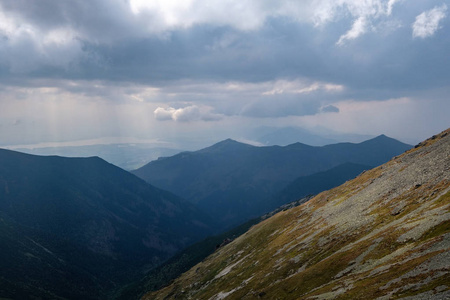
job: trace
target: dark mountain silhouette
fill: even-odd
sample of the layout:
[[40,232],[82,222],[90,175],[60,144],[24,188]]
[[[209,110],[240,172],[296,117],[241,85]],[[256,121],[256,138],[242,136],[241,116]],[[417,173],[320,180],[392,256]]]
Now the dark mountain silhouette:
[[[103,298],[116,287],[145,270],[151,269],[182,249],[212,232],[212,220],[188,202],[170,193],[154,187],[133,175],[96,157],[86,158],[41,157],[0,149],[0,189],[1,245],[10,251],[1,251],[0,258],[1,264],[9,264],[9,268],[0,268],[1,285],[5,286],[10,274],[16,274],[9,285],[23,287],[14,290],[28,290],[36,295],[49,293],[54,298],[70,295],[80,296],[85,291],[86,297]],[[43,270],[43,279],[37,278],[39,268]],[[61,273],[68,277],[61,281]],[[98,297],[90,292],[98,290]]]
[[171,191],[196,204],[222,223],[224,227],[229,226],[259,215],[273,208],[269,199],[298,177],[305,176],[324,171],[347,162],[364,165],[377,166],[412,147],[382,135],[373,139],[358,144],[348,143],[343,143],[319,147],[315,147],[297,143],[283,147],[278,146],[262,147],[257,147],[237,142],[229,139],[218,143],[210,147],[194,152],[184,152],[171,157],[161,158],[146,165],[132,172],[155,186]]
[[176,154],[180,152],[180,150],[159,147],[155,147],[150,144],[101,144],[99,145],[71,146],[44,147],[42,148],[20,148],[14,149],[17,151],[30,154],[39,155],[55,155],[67,157],[86,157],[97,156],[125,170],[133,170],[142,166],[151,161],[163,156],[167,156]]

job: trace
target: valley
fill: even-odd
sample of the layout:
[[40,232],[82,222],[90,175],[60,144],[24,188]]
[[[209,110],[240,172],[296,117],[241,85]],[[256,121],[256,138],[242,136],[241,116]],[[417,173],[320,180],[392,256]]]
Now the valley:
[[[127,172],[98,158],[69,158],[54,156],[37,156],[6,150],[0,150],[0,183],[5,189],[0,195],[1,241],[10,250],[2,252],[1,295],[15,299],[18,295],[38,297],[45,299],[136,299],[151,291],[155,291],[175,280],[170,286],[144,296],[150,299],[164,297],[191,297],[205,299],[229,295],[233,298],[254,297],[246,287],[270,298],[269,290],[261,288],[267,280],[277,282],[274,291],[285,293],[291,281],[311,266],[311,276],[322,276],[315,263],[333,263],[336,251],[358,260],[351,251],[353,243],[362,251],[365,247],[357,243],[373,230],[390,231],[383,216],[360,217],[364,212],[380,205],[376,196],[364,201],[365,189],[378,181],[384,189],[370,194],[391,194],[394,188],[384,187],[401,183],[401,196],[413,177],[395,179],[399,170],[410,168],[420,173],[426,164],[409,157],[426,151],[427,145],[413,147],[383,136],[357,144],[345,143],[318,147],[296,144],[286,146],[256,147],[228,140],[195,152],[183,152],[174,156],[159,159],[149,164],[145,171],[165,180],[171,177],[179,188],[187,188],[188,200],[158,188]],[[397,205],[389,199],[390,216],[402,215],[413,196]],[[245,186],[264,189],[265,192],[241,194]],[[391,155],[396,157],[385,165],[374,168],[364,163],[380,164]],[[431,173],[439,176],[446,167],[445,163]],[[244,274],[253,274],[234,287],[234,283]],[[228,279],[228,274],[243,268],[239,276]],[[444,133],[435,142],[447,146]],[[325,200],[338,203],[330,212]],[[240,226],[236,227],[223,216],[230,216]],[[307,274],[305,283],[314,290],[323,285],[314,288]],[[402,167],[391,168],[395,161],[403,161]],[[347,274],[340,263],[335,269]],[[392,182],[379,181],[378,177],[389,178]],[[199,196],[208,192],[212,194],[202,200]],[[254,278],[258,285],[252,288],[250,283]],[[445,190],[445,178],[442,186],[434,191]],[[416,183],[419,192],[425,183]],[[376,248],[380,242],[366,246]],[[446,148],[438,154],[445,157]],[[148,171],[154,164],[160,168]],[[55,278],[54,273],[65,274]],[[290,292],[282,298],[291,298]],[[321,193],[312,199],[310,195]]]

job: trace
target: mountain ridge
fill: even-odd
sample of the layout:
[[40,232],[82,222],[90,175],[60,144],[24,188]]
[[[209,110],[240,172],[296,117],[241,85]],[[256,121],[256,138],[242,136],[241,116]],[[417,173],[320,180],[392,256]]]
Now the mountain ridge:
[[202,209],[227,226],[231,226],[269,211],[274,208],[274,204],[270,203],[270,198],[275,195],[291,182],[301,176],[307,176],[318,172],[322,172],[347,162],[365,165],[376,166],[413,147],[386,137],[379,137],[362,143],[342,143],[318,147],[298,143],[285,146],[269,146],[259,147],[241,143],[230,139],[225,140],[203,149],[192,152],[185,152],[152,162],[132,172],[153,185],[169,191],[186,199],[197,205]]
[[450,130],[449,129],[419,144],[414,148],[382,165],[366,172],[340,186],[320,194],[300,206],[281,212],[257,225],[192,268],[167,287],[146,295],[143,299],[172,299],[176,298],[221,299],[228,297],[234,299],[272,298],[293,299],[386,299],[407,297],[404,299],[445,299],[450,297]]

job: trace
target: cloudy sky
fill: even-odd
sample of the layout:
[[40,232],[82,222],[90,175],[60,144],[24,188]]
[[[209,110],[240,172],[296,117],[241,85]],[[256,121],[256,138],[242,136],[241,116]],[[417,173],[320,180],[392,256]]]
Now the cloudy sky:
[[311,130],[374,135],[385,134],[413,144],[450,126],[450,0],[444,0],[209,0],[0,0],[0,146],[37,144],[61,142],[152,141],[161,143],[188,140],[209,143],[228,137],[239,139],[248,138],[248,132],[261,126],[278,127],[296,126]]

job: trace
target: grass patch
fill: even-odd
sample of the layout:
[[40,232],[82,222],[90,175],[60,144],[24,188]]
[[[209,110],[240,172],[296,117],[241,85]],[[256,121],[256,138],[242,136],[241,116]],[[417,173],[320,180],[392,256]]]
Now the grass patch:
[[450,232],[450,220],[446,220],[435,226],[431,228],[422,235],[419,239],[419,241],[424,241]]
[[444,274],[444,275],[434,279],[431,282],[427,283],[416,289],[412,289],[405,291],[399,292],[393,295],[393,299],[396,299],[411,296],[415,296],[422,293],[429,291],[432,291],[438,287],[442,286],[446,286],[447,288],[442,291],[448,290],[450,289],[449,285],[450,279],[450,273],[448,273]]

